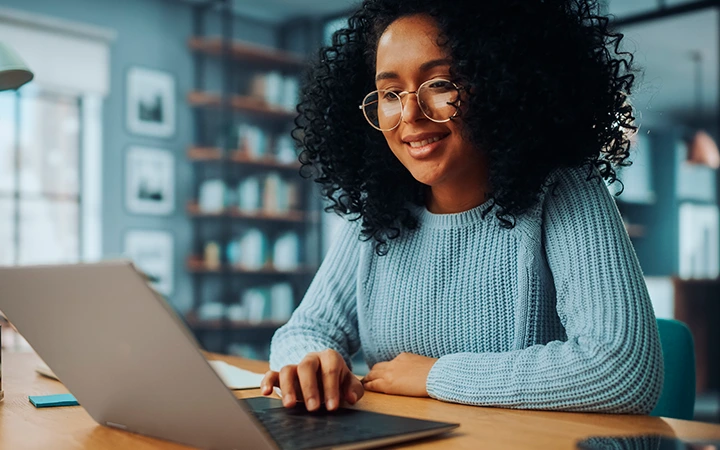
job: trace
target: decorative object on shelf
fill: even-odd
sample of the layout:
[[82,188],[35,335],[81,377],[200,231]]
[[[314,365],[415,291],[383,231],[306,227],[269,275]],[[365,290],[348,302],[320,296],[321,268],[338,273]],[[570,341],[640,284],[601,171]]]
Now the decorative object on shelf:
[[260,180],[257,176],[252,175],[243,178],[239,183],[237,188],[238,198],[238,207],[241,212],[254,213],[260,210],[261,191]]
[[287,76],[283,79],[282,86],[281,104],[287,111],[295,111],[297,105],[299,100],[299,82],[296,76]]
[[202,182],[202,183],[199,189],[199,211],[205,213],[221,213],[225,207],[225,196],[226,186],[222,179],[210,179]]
[[233,304],[226,307],[226,315],[228,320],[236,322],[244,322],[248,320],[247,308],[241,304]]
[[140,214],[167,215],[173,213],[175,206],[175,160],[173,155],[170,151],[161,149],[133,146],[128,149],[126,156],[126,207],[129,212]]
[[128,70],[127,77],[127,104],[126,109],[127,126],[129,131],[135,134],[163,138],[173,137],[175,130],[176,100],[175,80],[172,75],[166,72],[139,67],[133,67]]
[[[28,68],[24,62],[15,51],[8,46],[0,42],[0,91],[11,90],[16,90],[33,79],[34,75]],[[0,388],[0,396],[2,391]]]
[[283,194],[283,181],[277,172],[271,172],[264,178],[263,197],[263,210],[268,213],[276,213],[281,211],[281,198]]
[[214,241],[210,241],[205,245],[204,252],[204,256],[205,266],[210,270],[219,270],[221,266],[220,251],[220,247],[218,243]]
[[274,70],[266,73],[259,73],[254,75],[250,82],[249,96],[260,101],[269,106],[274,107],[278,107],[288,111],[294,111],[298,101],[299,83],[297,77],[293,76],[284,76],[278,71]]
[[243,123],[237,127],[238,149],[252,159],[261,159],[265,157],[267,153],[268,142],[266,134],[264,133],[262,129],[256,126]]
[[292,288],[289,283],[276,283],[270,287],[270,297],[271,311],[270,318],[271,320],[279,323],[283,323],[290,319],[291,316],[294,309],[294,300]]
[[248,288],[243,294],[242,303],[247,310],[247,320],[251,323],[259,323],[267,320],[270,316],[270,312],[269,291],[265,288]]
[[297,270],[299,266],[299,236],[294,232],[286,232],[279,236],[275,241],[273,247],[273,266],[280,271],[288,271]]
[[150,279],[151,285],[156,291],[165,296],[171,295],[173,290],[173,281],[174,241],[172,234],[166,231],[152,230],[132,230],[125,233],[124,255],[132,260],[135,265]]
[[279,137],[276,141],[275,156],[277,162],[284,164],[292,164],[298,162],[298,156],[297,156],[292,138],[288,135],[284,135]]
[[260,270],[266,265],[267,259],[267,238],[263,232],[256,228],[250,228],[242,234],[238,241],[239,243],[239,250],[238,267],[249,270]]
[[222,320],[225,316],[226,309],[224,304],[219,302],[208,302],[202,304],[197,310],[197,316],[199,320],[208,321],[218,320]]

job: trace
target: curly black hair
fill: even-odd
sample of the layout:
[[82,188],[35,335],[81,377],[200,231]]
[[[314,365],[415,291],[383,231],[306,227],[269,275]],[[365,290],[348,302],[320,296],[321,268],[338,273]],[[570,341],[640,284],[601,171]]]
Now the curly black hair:
[[495,208],[495,216],[505,228],[513,228],[517,217],[534,205],[547,185],[550,173],[561,167],[587,167],[589,178],[595,167],[609,183],[616,181],[615,167],[629,165],[630,134],[636,131],[632,105],[627,101],[635,78],[632,55],[619,49],[623,34],[614,31],[595,0],[493,0],[469,2],[450,6],[436,0],[365,0],[343,28],[333,33],[332,44],[319,50],[319,58],[311,63],[304,82],[293,135],[300,148],[301,174],[320,183],[322,195],[331,201],[326,209],[362,222],[362,237],[375,240],[375,251],[380,255],[387,253],[388,240],[399,237],[403,229],[416,229],[418,222],[409,209],[409,204],[423,205],[427,187],[416,181],[389,149],[383,134],[370,127],[358,107],[366,93],[375,89],[375,53],[380,35],[396,18],[423,13],[432,17],[441,31],[438,43],[451,55],[450,76],[468,91],[467,110],[462,113],[463,132],[470,143],[487,154],[491,195],[483,217]]

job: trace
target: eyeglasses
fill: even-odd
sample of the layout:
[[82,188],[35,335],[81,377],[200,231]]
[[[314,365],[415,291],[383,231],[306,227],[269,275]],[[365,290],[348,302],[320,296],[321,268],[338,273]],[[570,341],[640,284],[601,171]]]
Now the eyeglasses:
[[422,112],[429,120],[439,123],[447,122],[458,115],[459,111],[461,87],[448,80],[442,79],[431,79],[421,84],[416,91],[411,91],[396,92],[388,90],[379,90],[373,91],[366,95],[358,109],[362,109],[365,117],[372,127],[380,131],[390,131],[396,128],[401,123],[404,111],[401,98],[409,94],[416,94],[418,104]]

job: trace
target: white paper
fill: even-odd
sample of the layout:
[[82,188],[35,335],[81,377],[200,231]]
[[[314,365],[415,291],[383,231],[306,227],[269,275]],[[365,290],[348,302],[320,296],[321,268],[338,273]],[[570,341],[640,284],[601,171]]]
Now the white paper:
[[[250,389],[259,388],[264,375],[259,374],[235,367],[222,361],[216,360],[208,361],[211,366],[216,372],[228,388],[236,390],[241,389]],[[41,363],[36,366],[36,371],[40,374],[49,378],[58,379],[52,370],[45,363]]]
[[208,361],[213,368],[229,389],[250,389],[259,388],[264,375],[248,371],[228,364],[223,361],[214,360],[212,361]]

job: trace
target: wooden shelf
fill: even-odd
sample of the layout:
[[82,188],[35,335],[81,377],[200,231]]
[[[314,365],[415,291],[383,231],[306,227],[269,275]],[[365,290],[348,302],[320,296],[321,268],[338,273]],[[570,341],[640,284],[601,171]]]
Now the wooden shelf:
[[[266,104],[264,100],[255,97],[235,95],[230,99],[230,106],[237,111],[254,114],[260,117],[276,120],[292,121],[297,115],[297,112]],[[196,91],[191,91],[188,95],[188,101],[191,106],[198,107],[220,108],[222,105],[222,100],[220,95],[215,93]]]
[[233,321],[224,319],[214,320],[199,320],[194,312],[190,312],[185,316],[185,320],[189,327],[194,330],[264,330],[273,331],[284,325],[284,322],[268,321],[255,322],[245,321]]
[[[233,59],[243,61],[270,68],[287,69],[300,69],[304,63],[304,59],[300,56],[292,53],[246,43],[241,41],[233,41],[231,45],[231,55]],[[194,51],[217,56],[222,55],[223,47],[222,39],[218,37],[207,38],[191,37],[188,41],[189,48]]]
[[291,211],[284,213],[272,213],[260,211],[255,213],[242,212],[236,208],[232,208],[219,212],[202,212],[196,202],[189,202],[186,208],[189,215],[195,218],[206,218],[229,217],[242,220],[250,220],[293,223],[303,223],[310,220],[308,215],[300,211]]
[[204,260],[196,256],[190,256],[187,261],[187,268],[190,273],[229,273],[241,275],[249,275],[256,276],[260,275],[279,276],[302,276],[313,275],[316,271],[316,269],[305,267],[290,271],[284,271],[278,270],[269,265],[258,270],[250,270],[239,267],[229,266],[224,266],[217,268],[212,268],[208,267]]
[[283,170],[297,172],[301,168],[301,164],[297,163],[290,164],[279,162],[271,157],[266,157],[261,159],[253,158],[245,151],[239,149],[231,151],[229,157],[223,159],[223,153],[221,149],[214,147],[201,147],[195,146],[188,149],[187,155],[190,160],[197,162],[228,162],[261,168]]

